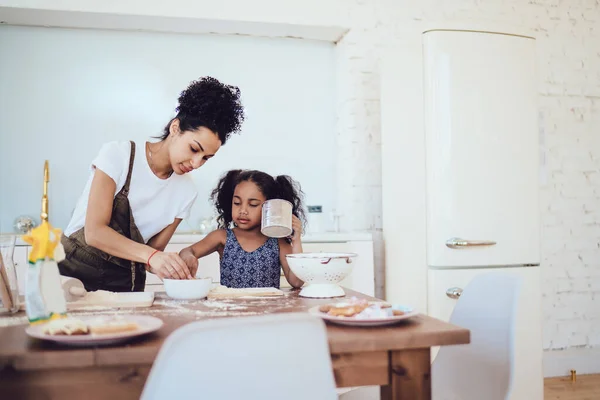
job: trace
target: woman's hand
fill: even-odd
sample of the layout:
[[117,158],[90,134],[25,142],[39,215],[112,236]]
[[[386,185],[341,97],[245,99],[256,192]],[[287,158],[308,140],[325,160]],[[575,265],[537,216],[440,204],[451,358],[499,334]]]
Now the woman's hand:
[[150,257],[148,264],[150,272],[158,276],[162,279],[166,278],[169,279],[192,279],[193,277],[189,267],[177,253],[168,253],[159,251]]

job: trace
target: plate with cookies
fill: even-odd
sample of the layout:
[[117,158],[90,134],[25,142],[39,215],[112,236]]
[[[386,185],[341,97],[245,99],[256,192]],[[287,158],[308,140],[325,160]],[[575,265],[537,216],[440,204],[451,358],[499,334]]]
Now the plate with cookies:
[[327,321],[342,325],[359,326],[380,326],[391,325],[396,323],[418,315],[417,311],[410,307],[390,304],[382,301],[369,301],[362,299],[353,299],[313,307],[308,311],[313,315],[318,316]]
[[118,343],[159,330],[163,326],[163,321],[156,317],[141,315],[127,315],[125,316],[88,316],[68,317],[52,320],[43,324],[28,326],[25,331],[28,335],[35,338],[70,345],[88,346],[93,345],[106,345]]

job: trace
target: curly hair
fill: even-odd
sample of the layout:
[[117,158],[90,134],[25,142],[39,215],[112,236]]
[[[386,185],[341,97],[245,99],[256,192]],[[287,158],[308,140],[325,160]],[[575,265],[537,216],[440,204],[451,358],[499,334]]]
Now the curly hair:
[[165,140],[169,136],[171,123],[177,118],[182,131],[196,130],[200,127],[206,127],[217,134],[223,146],[233,133],[239,133],[245,117],[244,109],[240,100],[241,92],[238,87],[224,84],[212,77],[203,77],[198,80],[191,82],[187,88],[182,91],[178,99],[177,115],[165,126],[161,140]]
[[267,200],[278,198],[289,201],[293,204],[292,213],[302,221],[303,228],[307,222],[303,204],[303,198],[304,194],[301,189],[300,184],[287,175],[282,175],[274,177],[264,172],[255,170],[244,170],[236,169],[229,171],[222,176],[217,185],[213,190],[211,194],[211,199],[217,211],[217,221],[219,228],[225,229],[229,227],[232,221],[232,204],[234,192],[237,185],[242,182],[247,181],[254,182]]

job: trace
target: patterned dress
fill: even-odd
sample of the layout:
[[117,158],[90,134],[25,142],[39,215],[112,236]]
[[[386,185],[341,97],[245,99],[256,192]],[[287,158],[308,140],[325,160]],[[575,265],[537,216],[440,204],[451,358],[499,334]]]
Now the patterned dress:
[[237,288],[266,287],[280,288],[280,273],[279,244],[277,238],[270,238],[259,248],[251,252],[246,252],[240,245],[232,229],[226,229],[227,238],[220,265],[220,284],[228,287]]

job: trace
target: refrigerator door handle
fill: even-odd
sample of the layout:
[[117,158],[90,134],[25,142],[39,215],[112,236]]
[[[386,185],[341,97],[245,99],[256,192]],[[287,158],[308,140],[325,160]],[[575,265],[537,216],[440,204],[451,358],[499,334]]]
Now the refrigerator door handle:
[[455,237],[447,240],[445,245],[450,248],[458,248],[476,246],[491,246],[496,244],[496,241],[478,240],[468,240],[460,238]]
[[447,289],[446,294],[449,298],[456,299],[458,299],[461,295],[463,291],[463,289],[458,287],[454,287]]

